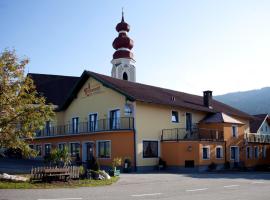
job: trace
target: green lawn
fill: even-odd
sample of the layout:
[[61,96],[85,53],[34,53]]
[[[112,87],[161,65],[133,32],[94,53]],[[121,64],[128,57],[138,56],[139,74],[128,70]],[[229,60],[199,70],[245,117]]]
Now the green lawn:
[[28,182],[22,183],[18,183],[10,182],[0,181],[0,189],[38,189],[61,188],[69,188],[82,187],[86,187],[101,186],[110,185],[118,181],[119,179],[119,177],[111,177],[111,179],[109,180],[92,180],[86,179],[78,180],[74,180],[67,182],[63,182],[43,183],[32,183]]

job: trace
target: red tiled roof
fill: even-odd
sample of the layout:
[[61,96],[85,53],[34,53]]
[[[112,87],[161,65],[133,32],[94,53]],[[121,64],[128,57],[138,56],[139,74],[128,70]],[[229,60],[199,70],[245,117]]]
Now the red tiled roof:
[[212,113],[223,112],[229,115],[237,116],[245,118],[251,118],[251,116],[243,112],[232,107],[212,99],[212,109],[211,109],[203,105],[203,97],[191,94],[176,91],[158,87],[137,83],[122,80],[114,78],[100,74],[89,71],[84,71],[79,81],[70,95],[66,100],[60,109],[66,109],[76,95],[76,94],[82,86],[87,80],[90,76],[96,79],[101,82],[106,86],[119,92],[124,95],[129,99],[143,102],[150,103],[172,106],[173,107],[179,107],[191,109],[201,111]]

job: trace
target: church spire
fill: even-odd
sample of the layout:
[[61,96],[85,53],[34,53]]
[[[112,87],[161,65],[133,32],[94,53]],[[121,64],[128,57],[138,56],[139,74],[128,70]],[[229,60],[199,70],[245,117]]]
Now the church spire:
[[[133,47],[134,43],[132,39],[128,37],[127,33],[131,30],[129,24],[125,22],[124,17],[124,12],[122,7],[122,17],[121,22],[116,25],[116,30],[118,33],[118,37],[116,37],[112,44],[112,45],[115,50],[115,51],[113,55],[113,60],[111,61],[113,65],[112,73],[112,77],[135,82],[135,69],[134,65],[135,61],[133,57],[133,53],[131,51]],[[118,72],[120,69],[123,73]],[[119,66],[121,65],[122,67]]]

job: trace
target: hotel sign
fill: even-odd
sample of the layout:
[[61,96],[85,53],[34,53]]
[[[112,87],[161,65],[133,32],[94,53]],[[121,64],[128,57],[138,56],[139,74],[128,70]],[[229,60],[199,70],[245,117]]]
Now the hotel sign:
[[101,87],[102,86],[98,85],[91,86],[89,82],[87,86],[87,88],[86,86],[83,90],[86,97],[90,96],[96,93],[99,93],[101,89]]

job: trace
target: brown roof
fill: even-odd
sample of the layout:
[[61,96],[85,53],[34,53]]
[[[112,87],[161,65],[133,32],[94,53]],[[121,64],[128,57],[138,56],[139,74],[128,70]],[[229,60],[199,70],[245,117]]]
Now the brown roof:
[[205,117],[201,122],[206,123],[224,123],[239,124],[243,124],[243,123],[236,119],[230,116],[225,114],[226,113],[217,112],[219,113],[215,113]]
[[[254,118],[250,120],[250,132],[253,133],[257,133],[262,124],[268,115],[269,114],[257,114],[259,115],[254,115],[253,114]],[[267,120],[270,125],[270,119],[268,116],[268,120]]]
[[46,99],[46,103],[51,103],[58,106],[62,105],[65,100],[69,94],[69,93],[73,88],[76,83],[80,78],[81,77],[67,76],[53,75],[43,74],[29,73],[28,76],[30,76],[33,80],[37,90],[39,94],[45,97]]
[[75,97],[78,92],[90,76],[101,82],[106,86],[126,96],[129,100],[150,103],[165,105],[176,107],[188,108],[190,109],[212,113],[221,112],[231,115],[237,116],[245,118],[251,118],[251,116],[243,112],[232,107],[212,99],[212,109],[204,106],[203,101],[203,97],[186,93],[176,91],[148,85],[126,81],[114,78],[100,74],[89,71],[84,71],[80,79],[69,96],[60,108],[62,110],[66,109]]

